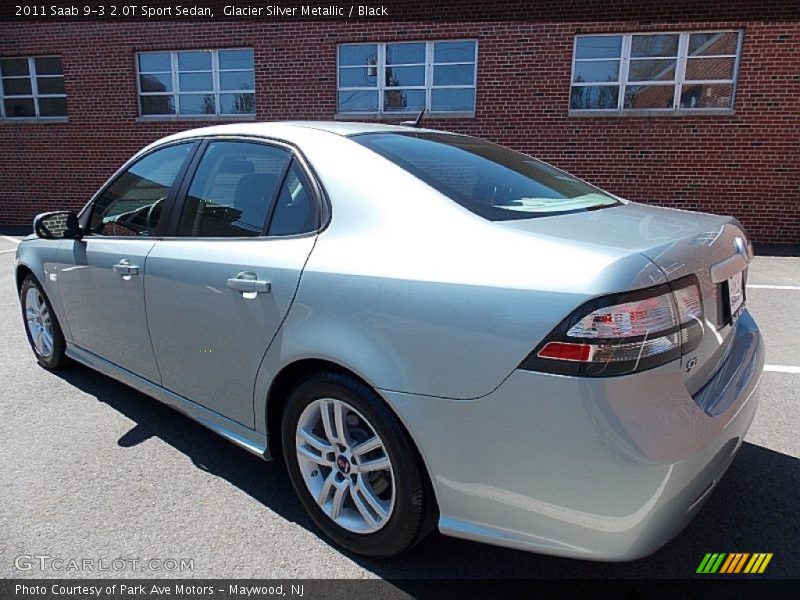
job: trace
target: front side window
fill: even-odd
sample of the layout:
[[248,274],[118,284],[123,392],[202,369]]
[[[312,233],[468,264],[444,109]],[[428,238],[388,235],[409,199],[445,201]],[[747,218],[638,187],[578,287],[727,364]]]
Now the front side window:
[[193,117],[208,115],[255,115],[254,53],[252,49],[228,49],[168,52],[145,52],[137,54],[138,82],[140,111],[143,116],[176,115]]
[[0,59],[0,95],[2,99],[0,106],[0,115],[5,119],[24,118],[47,118],[67,116],[66,96],[62,63],[61,57],[55,56],[39,57],[7,58]]
[[113,182],[94,203],[90,222],[89,233],[97,235],[114,236],[153,236],[163,213],[163,208],[168,195],[191,149],[192,143],[183,143],[166,147],[151,153],[138,161],[119,176]]
[[733,108],[734,90],[740,44],[741,32],[733,31],[608,35],[582,35],[576,37],[575,43],[570,104],[570,110],[613,111],[651,110],[660,111],[727,110]]
[[250,142],[218,141],[209,143],[192,181],[185,201],[178,232],[178,236],[205,237],[246,237],[261,236],[266,225],[272,201],[291,157],[288,151],[276,147]]
[[380,44],[345,44],[338,47],[338,113],[370,114],[418,113],[423,107],[432,112],[475,112],[477,45],[475,40],[460,41],[411,42]]
[[480,139],[451,134],[421,132],[417,133],[382,133],[353,135],[351,139],[390,160],[443,194],[476,214],[493,221],[518,219],[599,209],[619,204],[618,200],[604,192],[561,171],[525,155]]

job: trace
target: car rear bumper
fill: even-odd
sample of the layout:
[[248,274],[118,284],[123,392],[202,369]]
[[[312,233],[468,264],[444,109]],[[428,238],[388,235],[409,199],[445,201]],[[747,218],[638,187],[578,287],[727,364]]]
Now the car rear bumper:
[[687,392],[679,365],[672,364],[631,376],[588,379],[517,370],[491,394],[475,400],[451,400],[395,392],[381,391],[413,434],[429,470],[440,508],[440,530],[448,535],[551,554],[596,560],[631,560],[652,553],[677,534],[692,519],[732,461],[752,421],[757,407],[757,388],[764,362],[763,341],[753,319],[745,310],[737,322],[729,356],[709,383],[693,396]]

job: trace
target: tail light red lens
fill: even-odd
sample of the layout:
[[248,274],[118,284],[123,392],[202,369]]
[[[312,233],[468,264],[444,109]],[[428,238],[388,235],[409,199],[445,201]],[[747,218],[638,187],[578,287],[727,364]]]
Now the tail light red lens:
[[521,364],[519,368],[571,375],[594,376],[620,375],[650,369],[675,359],[697,347],[702,339],[704,328],[702,296],[697,278],[692,275],[671,283],[636,291],[602,297],[588,302],[568,316]]

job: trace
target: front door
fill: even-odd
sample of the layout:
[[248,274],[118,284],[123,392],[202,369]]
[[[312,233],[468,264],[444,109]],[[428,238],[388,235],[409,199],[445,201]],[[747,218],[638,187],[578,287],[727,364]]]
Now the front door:
[[155,234],[165,210],[171,189],[192,148],[192,143],[183,143],[163,148],[147,155],[120,174],[94,201],[83,239],[65,241],[59,249],[57,279],[73,344],[153,382],[161,382],[150,340],[144,302],[144,278],[146,257],[155,245]]
[[152,340],[164,387],[246,426],[253,427],[253,391],[258,368],[292,303],[304,265],[314,245],[319,213],[308,179],[285,148],[260,143],[230,140],[209,142],[186,193],[180,218],[176,219],[176,237],[158,241],[146,260],[145,295]]

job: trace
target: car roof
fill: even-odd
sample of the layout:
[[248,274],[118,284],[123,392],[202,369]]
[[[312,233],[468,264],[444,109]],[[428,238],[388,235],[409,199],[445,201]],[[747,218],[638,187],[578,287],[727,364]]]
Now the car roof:
[[303,139],[307,140],[309,134],[316,133],[323,135],[332,134],[345,137],[366,133],[432,132],[445,133],[440,131],[407,126],[344,121],[289,121],[261,122],[247,121],[187,130],[166,137],[150,145],[150,147],[177,140],[201,136],[253,136],[277,139],[292,143],[298,143]]

